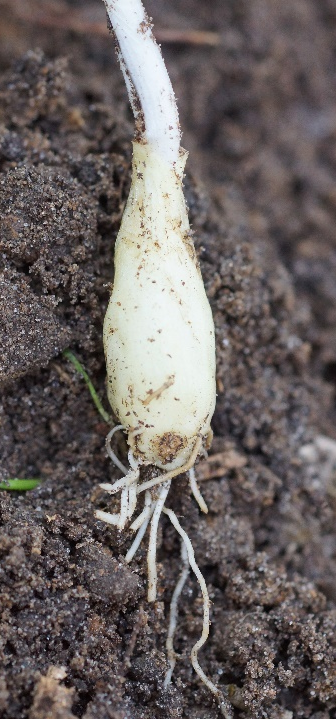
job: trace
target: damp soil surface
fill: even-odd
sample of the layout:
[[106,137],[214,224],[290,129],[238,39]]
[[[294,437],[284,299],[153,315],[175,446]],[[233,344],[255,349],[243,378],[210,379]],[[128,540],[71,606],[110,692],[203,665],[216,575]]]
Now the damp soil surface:
[[[155,21],[179,101],[184,144],[191,151],[185,185],[198,255],[216,323],[218,401],[213,423],[214,439],[209,458],[195,468],[210,513],[202,515],[190,494],[186,476],[178,478],[167,501],[190,536],[212,600],[210,637],[199,658],[205,672],[231,700],[233,717],[329,719],[336,716],[336,537],[335,408],[336,358],[336,124],[335,59],[336,6],[333,0],[172,0],[147,3]],[[167,517],[162,517],[158,540],[159,597],[154,605],[146,601],[146,541],[128,566],[123,559],[133,537],[129,529],[121,533],[94,519],[95,508],[117,511],[118,502],[98,487],[121,476],[105,454],[104,441],[108,427],[96,410],[82,378],[61,352],[70,347],[89,373],[107,411],[101,328],[113,277],[113,248],[130,184],[132,119],[100,1],[68,0],[0,1],[0,279],[1,479],[41,477],[39,488],[26,493],[0,492],[0,550],[0,714],[3,719],[215,719],[220,716],[217,702],[192,671],[188,656],[202,629],[202,604],[196,580],[190,576],[181,596],[175,646],[179,656],[171,687],[162,688],[167,665],[165,645],[170,600],[180,571],[180,542]],[[128,451],[122,436],[115,436],[115,449],[125,463]]]

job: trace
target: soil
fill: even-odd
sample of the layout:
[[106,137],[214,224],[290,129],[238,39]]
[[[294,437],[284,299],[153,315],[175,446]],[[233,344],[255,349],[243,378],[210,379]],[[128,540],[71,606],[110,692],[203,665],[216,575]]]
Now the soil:
[[[234,717],[283,719],[336,717],[335,631],[336,627],[336,446],[318,438],[336,439],[336,248],[335,229],[336,127],[335,56],[336,6],[334,0],[174,0],[151,0],[147,5],[158,29],[179,30],[180,36],[162,46],[179,102],[185,145],[191,154],[185,185],[199,258],[217,326],[218,400],[213,425],[215,436],[209,460],[196,468],[210,513],[202,516],[190,494],[185,476],[176,480],[168,500],[190,537],[212,599],[212,632],[199,660],[206,673],[231,699]],[[0,706],[2,719],[179,719],[215,719],[220,716],[216,702],[194,674],[187,655],[201,632],[202,608],[197,582],[190,576],[182,595],[175,645],[180,655],[170,689],[162,689],[167,664],[165,645],[169,602],[180,571],[180,543],[166,516],[161,520],[158,548],[159,596],[154,606],[146,602],[146,545],[142,546],[129,567],[123,560],[133,533],[120,532],[94,519],[94,509],[115,508],[98,483],[121,476],[105,455],[104,440],[108,427],[98,414],[82,379],[61,352],[70,346],[89,373],[107,410],[101,327],[113,277],[113,247],[129,188],[133,122],[109,37],[104,31],[104,9],[100,0],[28,0],[24,3],[1,0],[0,85],[0,277],[1,478],[41,477],[40,487],[27,493],[1,492],[0,552],[1,556]],[[120,436],[115,447],[125,462],[126,445]],[[197,45],[190,42],[189,29],[199,30]]]

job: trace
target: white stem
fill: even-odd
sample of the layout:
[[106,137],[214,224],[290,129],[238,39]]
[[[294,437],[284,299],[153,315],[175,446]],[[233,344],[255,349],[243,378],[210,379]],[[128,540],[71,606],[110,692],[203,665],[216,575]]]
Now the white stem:
[[180,132],[177,107],[172,85],[165,66],[160,49],[153,36],[149,19],[140,0],[104,0],[109,18],[117,41],[119,58],[130,100],[135,117],[139,125],[142,118],[145,126],[141,129],[143,137],[152,147],[159,154],[163,157],[172,165],[177,161],[179,155],[180,141]]
[[189,471],[190,487],[193,495],[201,510],[202,511],[207,514],[208,512],[208,508],[202,495],[197,484],[196,476],[195,471],[193,466]]
[[173,644],[174,637],[177,623],[178,613],[178,601],[189,574],[189,564],[188,553],[184,542],[182,539],[181,548],[181,557],[183,568],[173,593],[170,606],[170,610],[169,625],[166,643],[169,667],[164,680],[164,688],[166,689],[170,683],[176,662],[176,655]]
[[169,481],[164,484],[161,489],[157,500],[155,504],[155,508],[152,516],[150,534],[147,558],[148,572],[148,602],[154,602],[156,598],[157,586],[156,550],[157,534],[158,524],[164,505],[167,496],[170,488],[171,482]]
[[191,653],[191,662],[195,671],[202,681],[217,698],[220,703],[221,712],[225,717],[229,716],[227,703],[220,691],[206,675],[200,666],[198,660],[198,652],[207,640],[209,634],[210,620],[209,616],[210,610],[210,601],[205,580],[195,560],[194,551],[192,544],[186,532],[181,526],[175,513],[171,509],[163,508],[163,512],[168,515],[173,525],[182,538],[185,544],[187,550],[189,563],[199,583],[203,597],[203,625],[201,637],[192,648]]

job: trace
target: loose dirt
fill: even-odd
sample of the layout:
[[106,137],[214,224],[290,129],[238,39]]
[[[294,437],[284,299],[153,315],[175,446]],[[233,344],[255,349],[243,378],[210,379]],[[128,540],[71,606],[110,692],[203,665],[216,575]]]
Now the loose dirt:
[[[335,439],[336,328],[335,153],[336,106],[334,41],[336,14],[333,0],[233,0],[153,2],[147,4],[158,28],[208,30],[217,36],[215,45],[174,42],[163,46],[179,101],[185,146],[192,152],[185,183],[197,250],[216,323],[218,396],[211,457],[197,469],[210,515],[201,515],[183,477],[177,480],[168,501],[191,538],[213,602],[211,635],[199,658],[205,671],[231,698],[235,717],[283,719],[336,717],[335,654],[336,607],[335,456],[315,440],[322,434]],[[175,647],[180,654],[171,688],[162,690],[166,666],[165,642],[169,602],[180,570],[180,541],[164,516],[158,540],[159,596],[154,607],[146,602],[146,546],[141,548],[129,567],[123,560],[133,533],[121,533],[93,519],[94,508],[114,510],[117,505],[97,485],[121,476],[105,455],[104,440],[108,428],[97,413],[84,382],[61,352],[69,346],[84,363],[107,410],[101,327],[113,277],[113,247],[129,188],[133,122],[109,37],[103,33],[104,12],[99,2],[26,0],[25,6],[1,0],[0,57],[0,283],[1,477],[42,477],[41,486],[28,493],[1,492],[0,551],[1,555],[0,708],[2,719],[179,719],[217,719],[217,705],[191,669],[187,654],[201,632],[202,606],[196,581],[190,577],[182,595]],[[115,448],[126,462],[126,445],[120,436]]]

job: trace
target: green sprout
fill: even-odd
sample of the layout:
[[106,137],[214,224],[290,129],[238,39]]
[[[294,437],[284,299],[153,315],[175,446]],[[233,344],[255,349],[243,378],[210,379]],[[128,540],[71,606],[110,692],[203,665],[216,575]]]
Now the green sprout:
[[111,416],[104,409],[97,393],[87,373],[77,358],[71,350],[67,349],[63,351],[63,356],[70,361],[78,372],[83,378],[90,393],[92,399],[99,413],[103,419],[107,424],[111,424],[112,420]]
[[42,480],[37,478],[30,478],[26,479],[18,478],[11,478],[4,481],[0,482],[0,490],[15,491],[28,491],[36,488],[40,484]]
[[[87,373],[75,355],[69,350],[69,349],[65,349],[63,354],[74,366],[78,372],[83,378],[88,388],[93,401],[100,415],[107,424],[111,424],[112,420],[109,414],[104,409],[96,391]],[[0,482],[0,491],[30,491],[34,489],[42,482],[41,478],[10,478]]]

